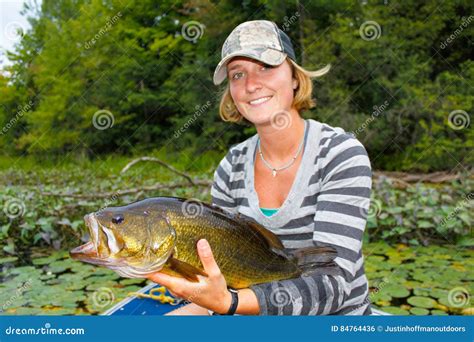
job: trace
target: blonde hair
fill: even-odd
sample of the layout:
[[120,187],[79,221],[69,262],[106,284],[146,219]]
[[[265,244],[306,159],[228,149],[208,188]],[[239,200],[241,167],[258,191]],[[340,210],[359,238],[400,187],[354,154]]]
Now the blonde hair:
[[[300,66],[291,59],[287,57],[286,59],[290,64],[292,72],[292,77],[297,80],[298,85],[294,92],[294,97],[292,105],[298,112],[306,110],[315,107],[316,103],[312,96],[313,86],[311,78],[323,76],[325,74],[330,70],[330,64],[319,70],[315,71],[309,71]],[[228,82],[222,93],[219,108],[219,113],[222,120],[228,122],[241,122],[242,120],[246,121],[235,105],[230,93],[230,87]]]

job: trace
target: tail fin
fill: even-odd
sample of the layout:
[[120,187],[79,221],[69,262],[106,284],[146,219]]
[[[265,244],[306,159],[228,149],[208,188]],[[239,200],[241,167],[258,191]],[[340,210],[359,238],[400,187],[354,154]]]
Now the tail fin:
[[322,247],[314,246],[312,247],[302,248],[295,251],[291,253],[296,259],[298,265],[301,270],[305,273],[312,271],[318,268],[336,266],[334,260],[337,256],[337,251],[333,247],[325,246]]

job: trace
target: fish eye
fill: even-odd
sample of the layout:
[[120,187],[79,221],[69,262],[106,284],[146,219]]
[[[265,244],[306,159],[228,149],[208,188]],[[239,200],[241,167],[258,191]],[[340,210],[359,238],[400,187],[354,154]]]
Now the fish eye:
[[123,215],[120,214],[115,216],[112,219],[112,223],[117,224],[123,223],[124,219]]

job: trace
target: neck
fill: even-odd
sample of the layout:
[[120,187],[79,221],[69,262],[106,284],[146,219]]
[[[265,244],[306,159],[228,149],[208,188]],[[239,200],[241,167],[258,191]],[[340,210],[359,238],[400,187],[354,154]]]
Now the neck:
[[279,165],[285,163],[295,155],[301,142],[304,137],[304,130],[305,126],[304,121],[296,110],[290,111],[291,117],[290,123],[287,127],[277,128],[269,122],[261,125],[257,125],[256,127],[260,140],[260,147],[265,158],[269,162],[275,165]]

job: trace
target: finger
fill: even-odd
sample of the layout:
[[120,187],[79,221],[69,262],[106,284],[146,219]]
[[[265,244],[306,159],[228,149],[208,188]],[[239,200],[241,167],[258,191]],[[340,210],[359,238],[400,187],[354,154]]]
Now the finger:
[[173,277],[163,273],[158,272],[150,275],[147,278],[154,282],[166,287],[167,288],[175,289],[179,283],[180,278]]
[[176,298],[180,298],[177,294],[172,291],[168,289],[168,291],[172,296]]
[[198,241],[197,246],[199,256],[202,263],[205,271],[210,277],[214,277],[220,275],[220,270],[214,258],[210,245],[206,239],[202,239]]

